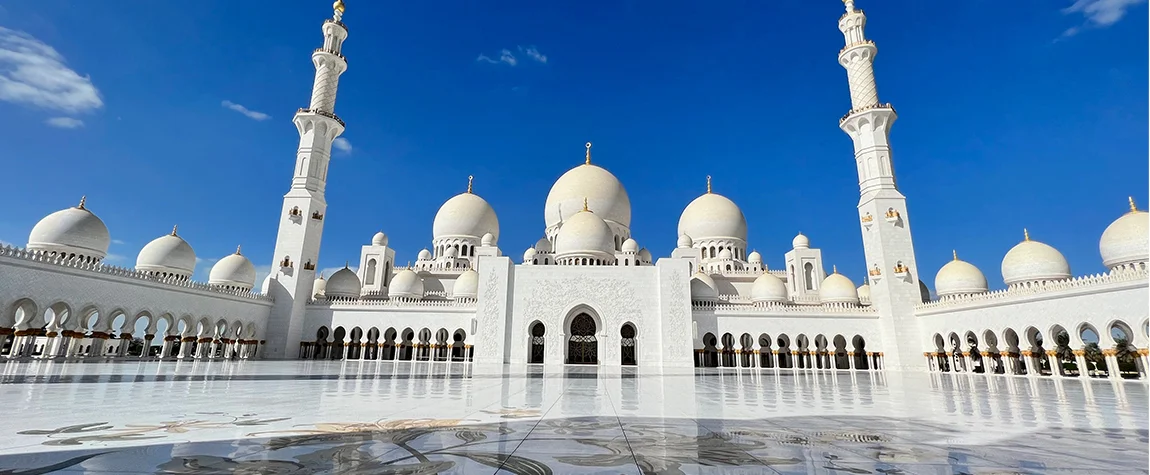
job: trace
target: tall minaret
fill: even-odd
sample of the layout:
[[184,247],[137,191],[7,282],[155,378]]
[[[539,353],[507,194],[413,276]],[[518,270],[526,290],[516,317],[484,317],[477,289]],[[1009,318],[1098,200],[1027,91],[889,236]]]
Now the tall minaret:
[[926,366],[921,351],[921,335],[915,315],[915,306],[922,301],[905,197],[898,190],[893,172],[889,139],[890,126],[898,118],[892,106],[879,102],[873,68],[873,61],[877,51],[876,45],[865,38],[866,15],[854,7],[854,0],[844,0],[846,11],[837,23],[847,43],[838,56],[840,64],[847,70],[852,106],[839,125],[852,139],[860,187],[859,216],[870,285],[872,306],[880,312],[881,347],[887,367],[891,369],[916,369]]
[[324,44],[315,50],[311,57],[316,70],[309,108],[298,110],[293,119],[300,137],[291,186],[284,198],[272,266],[271,281],[267,292],[276,299],[265,333],[267,342],[263,355],[268,358],[295,358],[302,335],[303,318],[307,302],[312,294],[326,210],[324,194],[332,144],[344,130],[344,123],[334,112],[339,77],[348,67],[341,50],[349,31],[341,21],[345,8],[342,0],[333,3],[334,16],[323,23]]

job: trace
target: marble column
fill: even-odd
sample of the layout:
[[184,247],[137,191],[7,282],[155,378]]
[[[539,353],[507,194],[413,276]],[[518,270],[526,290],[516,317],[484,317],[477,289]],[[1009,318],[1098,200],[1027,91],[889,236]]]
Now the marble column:
[[155,338],[155,334],[145,334],[143,342],[143,347],[139,356],[140,359],[145,359],[150,358],[151,348],[152,343]]
[[160,352],[158,356],[162,359],[169,358],[174,343],[171,336],[164,336],[163,343]]
[[1079,350],[1075,350],[1074,353],[1075,357],[1079,370],[1079,378],[1090,378],[1089,366],[1083,351]]
[[1116,355],[1111,351],[1104,352],[1104,353],[1107,366],[1109,379],[1116,380],[1122,379]]

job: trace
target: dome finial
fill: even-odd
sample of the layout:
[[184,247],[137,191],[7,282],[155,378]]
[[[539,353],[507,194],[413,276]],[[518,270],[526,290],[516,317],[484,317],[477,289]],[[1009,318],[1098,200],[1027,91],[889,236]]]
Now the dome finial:
[[83,195],[77,207],[79,209],[87,209],[85,208],[86,200],[86,195]]
[[467,193],[472,193],[473,177],[474,179],[473,175],[469,175],[468,178],[468,182]]
[[349,261],[346,261],[345,259],[345,268],[349,268]]
[[235,254],[238,255],[242,255],[241,252],[241,245],[237,245],[237,248]]
[[592,143],[588,142],[585,144],[586,148],[586,153],[585,162],[586,166],[591,164],[591,154],[590,149],[591,151]]
[[173,236],[177,236],[178,225],[174,225],[171,234]]
[[1136,206],[1136,204],[1132,196],[1129,196],[1128,199],[1130,210],[1130,212],[1137,212],[1138,210]]
[[346,8],[343,0],[336,0],[332,6],[334,13],[334,19],[337,21],[341,21],[342,16]]
[[1024,230],[1024,241],[1030,241],[1028,231],[1025,227]]
[[832,265],[832,272],[833,274],[837,274],[837,265]]
[[583,201],[583,211],[587,212],[590,211],[589,208],[588,203],[588,199],[585,197]]
[[958,259],[956,250],[952,250],[953,258],[956,262]]
[[707,188],[707,193],[710,194],[712,193],[712,177],[709,175],[706,176]]
[[843,2],[847,12],[853,12],[855,9],[854,4],[854,0],[843,0]]

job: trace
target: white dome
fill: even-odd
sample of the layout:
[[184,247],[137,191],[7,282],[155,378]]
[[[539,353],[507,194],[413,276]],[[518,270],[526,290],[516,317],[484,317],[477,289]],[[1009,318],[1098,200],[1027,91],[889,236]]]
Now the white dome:
[[463,298],[476,299],[478,294],[479,278],[479,274],[473,270],[468,270],[459,275],[453,286],[453,298],[457,300]]
[[424,249],[419,252],[417,256],[418,260],[429,260],[433,257],[431,253],[428,249]]
[[528,248],[523,255],[523,263],[528,263],[535,259],[536,253],[535,248]]
[[254,286],[256,274],[255,266],[243,255],[238,247],[236,252],[219,260],[211,269],[209,275],[209,285],[240,288],[248,291]]
[[381,231],[375,234],[372,239],[372,246],[387,246],[388,242],[388,237]]
[[585,164],[574,168],[563,174],[553,185],[546,200],[545,209],[545,223],[548,228],[564,223],[580,212],[586,199],[591,210],[600,215],[602,219],[612,221],[624,227],[629,227],[631,216],[631,205],[626,190],[615,176],[597,165]]
[[538,252],[543,253],[548,253],[552,252],[552,246],[550,242],[546,237],[539,239],[533,248]]
[[699,272],[694,275],[690,282],[690,293],[693,300],[717,300],[718,296],[716,284],[711,277],[703,273]]
[[188,277],[194,272],[196,257],[193,249],[188,243],[176,234],[176,229],[173,229],[172,233],[153,240],[143,247],[137,257],[136,270],[143,272],[150,272],[158,274],[173,274]]
[[638,254],[638,257],[641,262],[652,262],[652,256],[650,252],[647,248],[641,248]]
[[950,261],[939,270],[934,280],[936,292],[939,298],[954,295],[961,295],[988,292],[988,281],[982,272],[974,265],[958,259],[956,254],[954,260]]
[[1110,224],[1103,233],[1100,240],[1099,247],[1103,262],[1106,267],[1111,268],[1122,265],[1150,260],[1150,231],[1150,213],[1143,211],[1136,210],[1131,198],[1131,211],[1125,214]]
[[677,247],[682,248],[689,248],[692,246],[693,242],[692,238],[685,234],[680,234],[677,243]]
[[747,222],[740,208],[731,200],[721,195],[708,192],[693,200],[684,210],[681,215],[678,226],[678,234],[687,234],[695,241],[711,239],[737,239],[746,242],[747,232]]
[[808,249],[810,246],[810,241],[808,237],[804,235],[801,232],[793,239],[792,244],[793,249]]
[[273,276],[270,272],[265,278],[261,284],[261,295],[270,295],[270,289],[271,283],[273,279]]
[[497,238],[499,231],[499,222],[493,209],[484,199],[473,193],[466,192],[455,196],[445,202],[438,211],[433,222],[433,239],[437,239],[457,237],[466,237],[478,239],[485,234],[490,233]]
[[733,257],[733,253],[728,249],[723,248],[718,254],[718,258],[721,259],[732,259]]
[[869,283],[865,283],[856,289],[856,293],[861,302],[864,300],[869,301],[870,297],[870,288]]
[[762,259],[761,254],[756,251],[752,251],[748,256],[748,262],[754,264],[762,264]]
[[1067,279],[1071,277],[1070,268],[1064,256],[1056,249],[1044,243],[1030,240],[1026,233],[1026,239],[1012,248],[1005,256],[1001,264],[1001,270],[1004,281],[1008,286],[1019,283]]
[[313,289],[312,296],[324,296],[326,288],[326,281],[321,274],[314,280],[313,285]]
[[483,235],[481,239],[481,245],[484,247],[492,247],[496,245],[496,238],[494,234],[488,232]]
[[638,242],[633,239],[633,238],[629,238],[622,244],[621,248],[622,252],[629,253],[634,253],[638,252],[639,248]]
[[85,208],[85,200],[81,199],[79,206],[61,210],[50,214],[39,221],[30,233],[26,248],[31,251],[54,252],[67,255],[73,254],[96,259],[102,259],[106,256],[111,241],[107,227],[98,217]]
[[859,298],[856,287],[850,279],[844,275],[840,274],[835,271],[824,279],[818,291],[821,303],[841,303],[858,304]]
[[362,289],[361,282],[356,272],[345,266],[346,267],[337,271],[328,279],[325,286],[324,295],[329,298],[356,298],[360,297]]
[[782,302],[788,300],[788,291],[786,285],[777,277],[768,273],[764,273],[755,280],[751,290],[751,298],[753,302]]
[[457,257],[458,251],[453,247],[447,247],[445,251],[444,252],[444,257],[449,258],[453,258]]
[[389,298],[422,299],[424,292],[424,287],[422,279],[416,273],[409,269],[404,269],[395,275],[389,286],[388,293]]
[[588,211],[582,211],[568,218],[559,229],[555,249],[557,257],[573,253],[595,253],[614,254],[614,236],[608,225],[596,213]]

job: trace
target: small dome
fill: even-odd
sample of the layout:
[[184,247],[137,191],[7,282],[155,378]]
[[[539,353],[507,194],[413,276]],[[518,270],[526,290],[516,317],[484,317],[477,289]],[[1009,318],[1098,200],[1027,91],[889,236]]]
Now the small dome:
[[389,298],[422,299],[424,292],[424,287],[422,279],[416,273],[409,269],[404,269],[395,275],[389,286],[388,294]]
[[641,248],[638,254],[638,259],[642,262],[652,262],[652,257],[651,252],[646,248]]
[[680,234],[677,243],[677,247],[682,248],[691,248],[693,241],[691,237],[685,234]]
[[1148,230],[1150,226],[1150,214],[1144,211],[1137,210],[1131,197],[1130,204],[1131,210],[1110,224],[1103,233],[1100,240],[1099,247],[1103,262],[1106,267],[1111,268],[1123,265],[1150,260],[1150,234]]
[[214,286],[231,287],[249,290],[254,286],[256,275],[255,267],[246,257],[242,255],[238,247],[236,252],[219,260],[211,269],[209,275],[209,284]]
[[388,246],[388,237],[381,231],[375,234],[372,239],[372,246]]
[[809,238],[800,232],[797,236],[793,239],[792,244],[793,249],[809,249],[810,245],[810,241]]
[[865,283],[856,289],[856,293],[860,301],[869,301],[870,297],[870,288],[869,283]]
[[786,285],[777,277],[768,273],[764,273],[755,280],[751,290],[751,298],[753,302],[785,302],[788,298],[788,291]]
[[733,258],[733,253],[728,249],[722,249],[718,254],[718,258],[721,259],[728,260]]
[[362,290],[361,282],[357,274],[348,267],[346,267],[337,271],[328,279],[325,285],[324,295],[329,298],[359,298]]
[[85,207],[85,199],[82,198],[79,205],[52,213],[39,221],[31,231],[26,248],[31,251],[56,252],[65,255],[73,254],[99,260],[106,256],[111,241],[107,227],[100,219]]
[[317,297],[321,297],[325,295],[326,281],[322,275],[320,275],[314,280],[313,285],[313,291],[312,295]]
[[456,258],[458,254],[458,251],[453,247],[447,247],[445,251],[444,252],[444,257],[449,258]]
[[762,264],[762,259],[761,254],[756,251],[752,251],[748,256],[748,262],[752,264]]
[[935,289],[939,298],[948,296],[981,293],[988,291],[988,281],[982,272],[975,266],[965,261],[959,260],[955,253],[955,258],[940,269],[935,278]]
[[557,258],[567,254],[578,253],[589,253],[614,254],[614,236],[608,225],[595,212],[583,211],[572,216],[566,220],[560,228],[555,247]]
[[1069,264],[1060,252],[1047,244],[1030,240],[1028,234],[1024,232],[1025,240],[1013,247],[1005,256],[1001,264],[1001,270],[1004,281],[1008,286],[1020,283],[1045,281],[1066,279],[1071,277]]
[[850,279],[844,275],[840,274],[835,271],[824,279],[818,291],[820,302],[825,304],[834,303],[839,303],[858,304],[859,298],[856,287]]
[[432,255],[430,251],[428,249],[424,249],[419,252],[417,256],[418,260],[428,260],[432,259]]
[[545,207],[545,223],[548,228],[558,225],[564,224],[580,212],[586,199],[590,208],[599,214],[602,219],[612,221],[624,227],[629,227],[631,216],[631,204],[627,193],[620,181],[612,174],[599,166],[588,163],[576,167],[566,172],[554,183],[547,196]]
[[523,255],[523,263],[529,263],[535,259],[536,253],[535,248],[528,248]]
[[545,237],[537,241],[534,247],[535,251],[541,253],[550,253],[553,249],[550,241]]
[[708,192],[695,199],[686,207],[681,215],[678,226],[678,234],[686,234],[692,237],[695,241],[711,239],[737,239],[745,242],[747,235],[747,225],[745,217],[739,207],[731,200],[721,195]]
[[260,287],[262,295],[270,295],[270,289],[273,278],[273,274],[269,273],[262,282]]
[[136,270],[143,272],[149,272],[157,274],[172,274],[186,277],[190,277],[194,271],[196,260],[195,252],[188,243],[176,234],[176,229],[173,229],[172,233],[153,240],[143,247],[137,257]]
[[717,300],[718,296],[716,284],[711,277],[703,273],[699,272],[694,275],[690,282],[690,293],[693,300]]
[[633,238],[629,238],[622,244],[621,248],[622,252],[627,253],[635,253],[639,251],[639,246],[637,242]]
[[467,192],[455,196],[445,202],[438,211],[433,222],[433,240],[448,238],[463,237],[478,239],[485,234],[490,233],[497,239],[499,231],[499,224],[498,219],[493,209],[484,199],[473,193]]
[[473,270],[468,270],[459,275],[453,286],[453,298],[457,300],[464,298],[469,299],[476,299],[478,294],[479,278],[479,274]]
[[496,238],[494,234],[488,232],[483,235],[481,239],[481,246],[486,247],[492,247],[496,245]]

